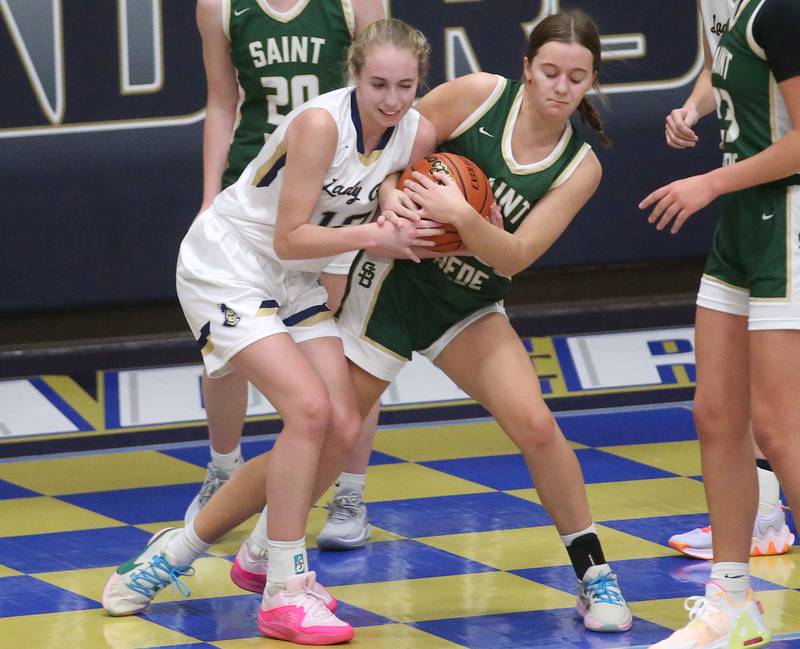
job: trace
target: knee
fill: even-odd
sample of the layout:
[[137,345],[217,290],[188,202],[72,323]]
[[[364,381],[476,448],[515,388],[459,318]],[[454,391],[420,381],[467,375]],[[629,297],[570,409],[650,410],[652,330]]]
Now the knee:
[[728,409],[725,404],[720,401],[700,398],[695,400],[693,407],[693,416],[700,444],[706,446],[738,441],[738,438],[748,434],[748,425],[746,413],[740,417]]
[[340,404],[333,408],[328,434],[332,443],[344,453],[348,454],[355,449],[361,437],[363,426],[363,421],[356,406],[344,406]]
[[532,411],[527,411],[520,414],[516,419],[514,426],[515,432],[508,431],[512,438],[524,452],[541,453],[550,450],[559,440],[560,436],[553,417],[549,411],[542,412]]
[[762,408],[754,407],[752,416],[753,426],[753,436],[758,446],[768,460],[781,457],[788,452],[790,436],[785,428],[785,422],[776,411],[770,408]]
[[332,407],[327,392],[309,392],[297,399],[293,405],[291,414],[284,416],[284,423],[289,427],[294,428],[307,435],[311,435],[318,438],[322,438],[329,426],[332,414]]

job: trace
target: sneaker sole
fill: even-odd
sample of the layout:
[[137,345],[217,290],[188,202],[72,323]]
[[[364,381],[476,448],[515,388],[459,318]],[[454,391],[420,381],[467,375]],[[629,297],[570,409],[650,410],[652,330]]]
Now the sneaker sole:
[[331,538],[321,537],[317,537],[317,545],[319,549],[326,550],[346,550],[357,549],[365,546],[371,534],[371,526],[368,524],[365,528],[364,534],[354,539],[346,539],[330,537]]
[[632,616],[620,625],[604,623],[597,621],[587,615],[588,610],[578,599],[575,609],[583,620],[586,629],[595,632],[623,632],[629,630],[632,626]]
[[[771,556],[785,554],[790,551],[795,539],[788,526],[784,525],[779,534],[775,535],[770,534],[764,539],[752,538],[750,557],[764,556]],[[713,560],[713,548],[693,548],[686,545],[670,541],[669,546],[681,553],[691,558],[702,560]]]
[[258,594],[262,594],[266,584],[266,576],[258,573],[253,573],[245,570],[240,566],[239,562],[235,560],[230,572],[231,579],[236,585],[244,590]]
[[258,614],[257,624],[259,631],[263,636],[305,645],[330,645],[344,643],[350,641],[354,635],[353,627],[348,626],[329,633],[316,633],[312,634],[300,632],[293,627],[280,623],[263,621],[260,613]]

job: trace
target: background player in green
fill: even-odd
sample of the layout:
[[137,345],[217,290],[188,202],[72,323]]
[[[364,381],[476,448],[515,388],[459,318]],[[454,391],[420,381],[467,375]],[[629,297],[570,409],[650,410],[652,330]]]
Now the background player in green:
[[[384,17],[383,0],[197,0],[197,21],[202,40],[208,91],[207,108],[203,139],[203,199],[200,213],[206,209],[221,190],[234,182],[288,112],[308,99],[344,85],[346,73],[344,61],[351,40],[372,22]],[[246,381],[237,372],[218,379],[209,379],[204,371],[202,385],[211,445],[211,459],[204,484],[186,511],[186,521],[191,520],[219,487],[242,462],[240,444],[248,397]],[[329,306],[335,310],[341,298],[352,256],[348,254],[336,259],[320,279],[329,294]]]
[[[699,119],[715,110],[716,106],[711,82],[713,54],[738,3],[736,0],[698,0],[698,13],[702,20],[704,41],[704,65],[695,83],[691,93],[682,106],[671,111],[666,119],[665,136],[667,144],[676,149],[690,149],[700,141],[693,128]],[[795,538],[786,523],[783,505],[780,499],[780,486],[771,466],[757,446],[755,450],[759,491],[758,511],[753,529],[750,555],[755,556],[788,553]],[[688,556],[700,559],[711,559],[713,555],[712,526],[704,526],[671,536],[668,542],[670,546]]]
[[691,598],[690,623],[653,647],[668,649],[765,646],[771,640],[748,580],[752,527],[757,505],[757,483],[749,428],[777,474],[792,509],[800,512],[800,435],[800,238],[800,40],[800,5],[794,0],[741,0],[715,53],[712,76],[723,149],[723,166],[708,173],[679,180],[657,190],[639,203],[642,209],[652,208],[648,221],[675,234],[690,216],[720,196],[721,215],[698,295],[696,321],[697,387],[693,411],[700,441],[704,482],[712,526],[714,564],[704,597]]
[[[590,147],[577,136],[569,121],[575,110],[600,132],[602,123],[584,95],[597,84],[601,47],[596,24],[581,11],[567,11],[544,19],[531,33],[523,65],[524,84],[487,73],[471,74],[440,85],[418,102],[418,109],[435,125],[439,149],[469,157],[490,177],[496,202],[503,213],[504,228],[484,220],[465,200],[461,192],[442,175],[443,186],[417,173],[406,194],[421,207],[420,216],[455,225],[465,244],[476,256],[444,256],[413,265],[360,255],[354,263],[346,296],[337,318],[362,412],[375,403],[415,350],[430,359],[466,393],[487,408],[521,451],[535,482],[538,495],[561,535],[578,579],[577,608],[589,631],[624,631],[631,627],[632,616],[604,556],[590,513],[580,466],[545,402],[530,357],[507,319],[502,303],[513,275],[527,268],[549,249],[598,187],[602,167]],[[372,276],[372,281],[356,281],[360,277]]]

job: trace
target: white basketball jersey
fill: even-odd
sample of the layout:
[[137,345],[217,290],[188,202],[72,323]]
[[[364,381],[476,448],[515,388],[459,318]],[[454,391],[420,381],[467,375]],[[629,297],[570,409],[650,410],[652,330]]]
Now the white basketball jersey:
[[703,30],[711,50],[712,54],[716,51],[718,44],[723,32],[727,29],[728,21],[733,14],[738,0],[700,0],[701,12],[703,23]]
[[[361,122],[353,86],[321,95],[290,112],[269,138],[259,153],[245,169],[237,182],[218,195],[213,204],[213,211],[234,226],[235,232],[244,243],[258,252],[275,259],[273,238],[286,158],[283,139],[289,124],[302,112],[310,108],[320,108],[328,111],[336,122],[339,132],[339,142],[332,163],[325,175],[318,202],[309,223],[329,227],[340,227],[365,223],[371,218],[378,204],[378,188],[386,176],[403,169],[408,165],[419,122],[419,113],[411,108],[397,126],[388,129],[374,151],[365,156]],[[293,269],[319,273],[328,265],[333,257],[309,260],[280,260],[281,265]]]

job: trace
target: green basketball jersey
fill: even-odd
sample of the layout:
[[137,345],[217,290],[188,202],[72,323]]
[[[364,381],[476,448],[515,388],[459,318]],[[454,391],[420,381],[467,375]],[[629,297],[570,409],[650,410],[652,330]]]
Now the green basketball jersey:
[[346,52],[354,34],[355,22],[350,0],[301,0],[291,12],[279,13],[271,9],[266,0],[230,0],[223,17],[225,31],[231,46],[231,54],[240,90],[240,99],[235,131],[228,156],[228,165],[223,177],[223,188],[232,184],[263,146],[265,139],[292,109],[318,95],[343,86],[346,78]]
[[[755,155],[780,139],[791,127],[790,119],[776,80],[767,62],[764,50],[758,45],[753,34],[753,24],[757,13],[765,0],[742,0],[732,17],[715,53],[712,72],[712,80],[724,153],[723,164],[728,165]],[[800,176],[794,175],[775,184],[795,184],[800,182]]]
[[[449,140],[441,145],[440,150],[465,156],[473,161],[486,173],[492,187],[495,199],[503,214],[505,231],[513,232],[521,225],[539,199],[552,189],[567,181],[591,148],[576,135],[569,123],[557,145],[544,160],[528,164],[520,164],[514,159],[511,147],[511,138],[522,101],[523,89],[520,83],[499,77],[495,90],[479,108],[458,127]],[[431,285],[428,291],[437,296],[437,300],[448,300],[458,311],[468,305],[478,308],[502,299],[509,291],[511,279],[500,274],[476,257],[446,257],[427,261],[415,266],[424,277],[423,283]]]

